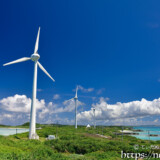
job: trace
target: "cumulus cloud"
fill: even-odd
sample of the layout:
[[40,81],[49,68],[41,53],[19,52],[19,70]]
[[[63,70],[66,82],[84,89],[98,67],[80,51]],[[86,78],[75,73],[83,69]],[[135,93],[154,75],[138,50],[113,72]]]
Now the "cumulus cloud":
[[[30,112],[31,104],[31,100],[29,97],[28,99],[26,95],[20,95],[16,94],[16,95],[5,98],[4,97],[1,101],[0,99],[0,108],[2,108],[4,110],[12,112]],[[45,107],[45,101],[43,100],[36,100],[36,108],[37,110],[41,109]]]
[[84,88],[83,86],[79,85],[78,84],[78,89],[81,90],[81,91],[86,93],[94,91],[94,88]]
[[59,94],[55,94],[54,96],[53,94],[53,99],[55,100],[60,99],[60,95]]
[[[146,124],[158,124],[159,122],[158,115],[160,115],[160,98],[149,101],[145,99],[138,101],[132,101],[127,103],[123,103],[119,102],[114,104],[107,104],[108,98],[101,97],[97,103],[91,105],[96,108],[96,124],[118,125],[123,124],[127,125]],[[30,120],[31,99],[24,95],[15,95],[13,96],[7,97],[0,100],[0,124],[9,124],[14,125],[21,124]],[[62,103],[55,103],[51,102],[47,103],[43,100],[37,100],[36,104],[37,112],[37,123],[55,123],[56,120],[63,124],[71,124],[75,121],[73,115],[71,119],[67,118],[69,113],[73,113],[75,108],[75,104],[73,100],[61,102]],[[93,121],[93,109],[88,111],[82,111],[77,115],[78,119],[78,124],[82,124],[87,125],[88,123],[92,125]],[[86,105],[79,101],[78,100],[77,107]],[[66,112],[68,114],[62,114]]]
[[[4,98],[0,100],[0,111],[1,109],[0,116],[0,123],[7,124],[15,125],[25,123],[23,122],[29,121],[30,117],[31,101],[32,100],[25,95],[20,95],[16,94],[16,95]],[[73,112],[74,110],[75,105],[74,101],[65,101],[62,103],[55,103],[51,102],[47,103],[42,99],[43,100],[36,100],[37,119],[37,122],[43,123],[47,123],[49,121],[51,122],[53,118],[56,114],[58,114],[66,112]],[[80,105],[84,105],[82,102],[78,101],[77,106],[78,108]],[[66,122],[72,122],[68,119],[66,119]],[[65,118],[63,118],[62,122]]]
[[109,98],[107,97],[100,97],[99,100],[100,103],[105,101],[109,101]]
[[24,123],[28,121],[29,121],[29,118],[28,114],[24,113],[17,112],[13,112],[1,111],[0,116],[0,124],[13,125],[19,125]]
[[[63,103],[65,106],[64,110],[70,112],[72,112],[75,108],[75,104],[74,100],[70,100],[68,101],[64,101]],[[78,100],[77,101],[77,108],[80,106],[85,105],[85,104]]]
[[[70,100],[68,101],[64,101],[63,104],[58,104],[51,102],[44,108],[42,110],[39,114],[39,118],[42,119],[45,117],[48,117],[46,116],[60,113],[69,112],[73,112],[75,109],[75,104],[74,100]],[[85,104],[79,101],[77,101],[77,108],[80,106],[85,105]]]
[[[160,113],[160,98],[158,99],[154,99],[153,101],[149,101],[143,98],[141,101],[134,101],[126,103],[123,103],[119,102],[115,104],[108,104],[105,99],[106,98],[101,98],[99,102],[98,103],[91,105],[96,108],[96,120],[104,120],[102,121],[109,120],[115,120],[126,119],[141,118],[154,115],[159,115]],[[78,119],[80,120],[84,120],[89,121],[93,120],[93,112],[94,111],[90,110],[78,114]]]

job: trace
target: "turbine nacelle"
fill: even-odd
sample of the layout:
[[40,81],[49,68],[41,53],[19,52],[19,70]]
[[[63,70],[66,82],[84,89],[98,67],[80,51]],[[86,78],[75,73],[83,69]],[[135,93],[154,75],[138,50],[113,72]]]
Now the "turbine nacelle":
[[76,95],[74,98],[75,100],[79,98],[77,97]]
[[38,61],[38,60],[40,57],[41,56],[37,53],[35,53],[31,55],[31,60],[34,61]]
[[77,94],[78,90],[78,85],[76,88],[76,91],[74,99],[77,100],[78,98]]

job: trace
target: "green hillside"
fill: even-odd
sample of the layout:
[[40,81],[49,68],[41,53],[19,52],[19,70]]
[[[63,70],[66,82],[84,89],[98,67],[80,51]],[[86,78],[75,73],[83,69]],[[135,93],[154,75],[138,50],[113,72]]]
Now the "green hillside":
[[[20,160],[121,160],[121,151],[132,153],[150,153],[150,148],[145,147],[145,149],[140,148],[139,150],[134,150],[134,145],[145,146],[156,145],[160,144],[159,140],[158,142],[139,140],[133,137],[127,136],[125,135],[122,142],[122,135],[116,136],[114,133],[119,131],[122,128],[118,127],[97,127],[96,129],[92,128],[87,129],[86,127],[82,126],[78,126],[78,130],[75,130],[74,126],[52,125],[39,125],[42,129],[37,130],[38,135],[40,136],[40,140],[28,140],[28,133],[24,133],[16,135],[8,136],[9,137],[0,136],[0,159],[5,160],[5,159]],[[46,140],[47,135],[57,135],[57,139],[53,140]],[[108,137],[108,138],[99,137],[101,136],[96,134],[102,134]],[[29,124],[25,124],[18,127],[25,127]],[[159,149],[153,151],[160,153]]]

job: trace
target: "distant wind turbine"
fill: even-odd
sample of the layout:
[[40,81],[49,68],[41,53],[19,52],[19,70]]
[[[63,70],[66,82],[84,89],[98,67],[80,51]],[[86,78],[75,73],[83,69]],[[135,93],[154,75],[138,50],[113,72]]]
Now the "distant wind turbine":
[[24,57],[14,61],[4,64],[3,66],[10,65],[12,64],[26,61],[31,60],[34,62],[34,70],[33,83],[32,100],[31,106],[30,119],[30,126],[29,135],[29,139],[39,139],[39,137],[36,133],[36,101],[37,85],[37,64],[43,72],[50,78],[54,81],[55,81],[45,69],[38,61],[38,60],[40,57],[40,55],[38,53],[39,37],[40,33],[40,26],[38,31],[37,38],[35,45],[34,53],[30,56],[32,57]]
[[78,98],[77,94],[78,90],[78,86],[77,85],[76,90],[75,97],[68,100],[66,101],[74,100],[75,102],[75,127],[77,130],[77,104]]
[[94,121],[94,128],[96,128],[95,115],[95,107],[91,108],[93,109]]

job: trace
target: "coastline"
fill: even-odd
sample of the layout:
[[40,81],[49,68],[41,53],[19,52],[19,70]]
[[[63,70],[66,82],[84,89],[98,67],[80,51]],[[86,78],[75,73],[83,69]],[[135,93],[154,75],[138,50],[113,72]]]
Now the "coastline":
[[28,128],[17,128],[13,127],[15,128],[9,127],[0,127],[0,129],[30,129]]

